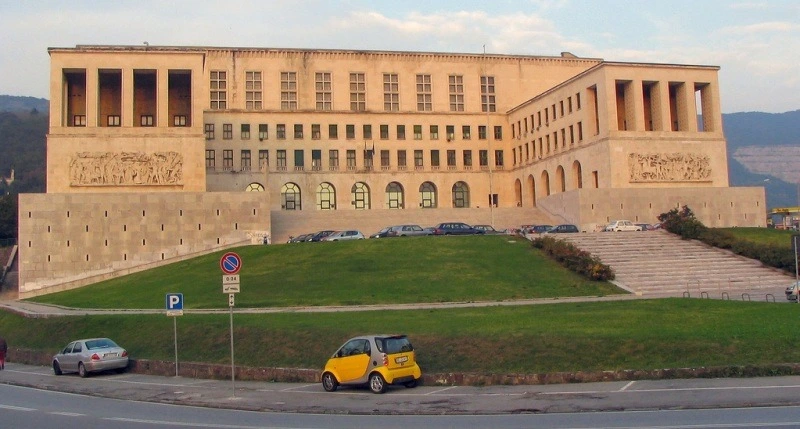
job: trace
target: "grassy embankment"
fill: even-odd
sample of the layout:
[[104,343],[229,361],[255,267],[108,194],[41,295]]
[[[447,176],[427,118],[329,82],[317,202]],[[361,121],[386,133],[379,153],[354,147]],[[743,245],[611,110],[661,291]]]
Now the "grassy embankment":
[[[323,313],[234,314],[236,361],[241,366],[317,368],[349,336],[368,332],[408,333],[418,350],[420,363],[427,372],[527,373],[767,364],[800,361],[800,330],[795,329],[799,308],[784,304],[686,299],[668,299],[588,303],[558,303],[528,306],[455,309]],[[614,294],[612,285],[585,281],[559,268],[523,241],[508,242],[509,237],[423,238],[238,248],[243,258],[242,293],[237,295],[237,307],[306,305],[369,304],[393,302],[497,300],[523,298]],[[85,288],[44,297],[37,300],[84,307],[163,308],[166,292],[184,292],[187,308],[226,307],[228,298],[222,293],[217,254]],[[173,360],[172,319],[164,315],[87,316],[45,319],[28,319],[0,313],[0,329],[14,346],[55,351],[71,338],[100,335],[112,337],[129,349],[134,358]],[[228,313],[213,315],[188,314],[177,319],[180,361],[229,363]]]

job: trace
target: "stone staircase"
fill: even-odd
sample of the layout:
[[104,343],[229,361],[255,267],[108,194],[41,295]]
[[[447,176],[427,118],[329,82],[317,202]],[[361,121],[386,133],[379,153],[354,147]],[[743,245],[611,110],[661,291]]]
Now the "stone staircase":
[[765,266],[759,261],[742,257],[725,250],[715,248],[694,240],[685,240],[665,231],[648,231],[644,232],[606,232],[571,234],[559,234],[558,238],[567,240],[595,256],[614,269],[616,276],[615,283],[631,292],[644,296],[684,296],[734,299],[771,300],[770,293],[775,300],[785,301],[784,289],[794,281],[794,277],[780,270]]

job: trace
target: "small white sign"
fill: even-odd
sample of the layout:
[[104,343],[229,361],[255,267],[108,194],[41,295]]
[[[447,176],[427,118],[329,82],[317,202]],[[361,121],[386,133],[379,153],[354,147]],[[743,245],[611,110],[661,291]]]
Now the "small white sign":
[[237,282],[236,284],[223,284],[223,293],[228,293],[232,294],[240,292],[240,286]]
[[240,277],[237,273],[237,275],[223,275],[222,278],[223,285],[228,284],[237,284],[237,286],[240,282]]
[[229,307],[234,307],[235,298],[235,294],[231,293],[230,295],[229,293]]

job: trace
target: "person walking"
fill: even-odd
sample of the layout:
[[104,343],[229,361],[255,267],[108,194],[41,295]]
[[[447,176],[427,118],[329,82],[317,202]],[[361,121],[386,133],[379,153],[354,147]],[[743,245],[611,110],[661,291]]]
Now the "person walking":
[[7,350],[7,344],[6,340],[2,337],[0,337],[0,370],[4,369]]

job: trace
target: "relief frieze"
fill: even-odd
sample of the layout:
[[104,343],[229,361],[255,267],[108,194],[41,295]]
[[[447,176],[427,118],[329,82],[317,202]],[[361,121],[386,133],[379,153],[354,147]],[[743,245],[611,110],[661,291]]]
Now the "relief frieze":
[[631,182],[655,182],[698,181],[709,181],[711,173],[710,160],[709,156],[704,154],[675,152],[673,153],[630,153],[628,161]]
[[182,185],[182,173],[183,155],[177,152],[158,152],[150,154],[139,152],[78,152],[71,158],[69,168],[70,186],[130,186],[153,185]]

